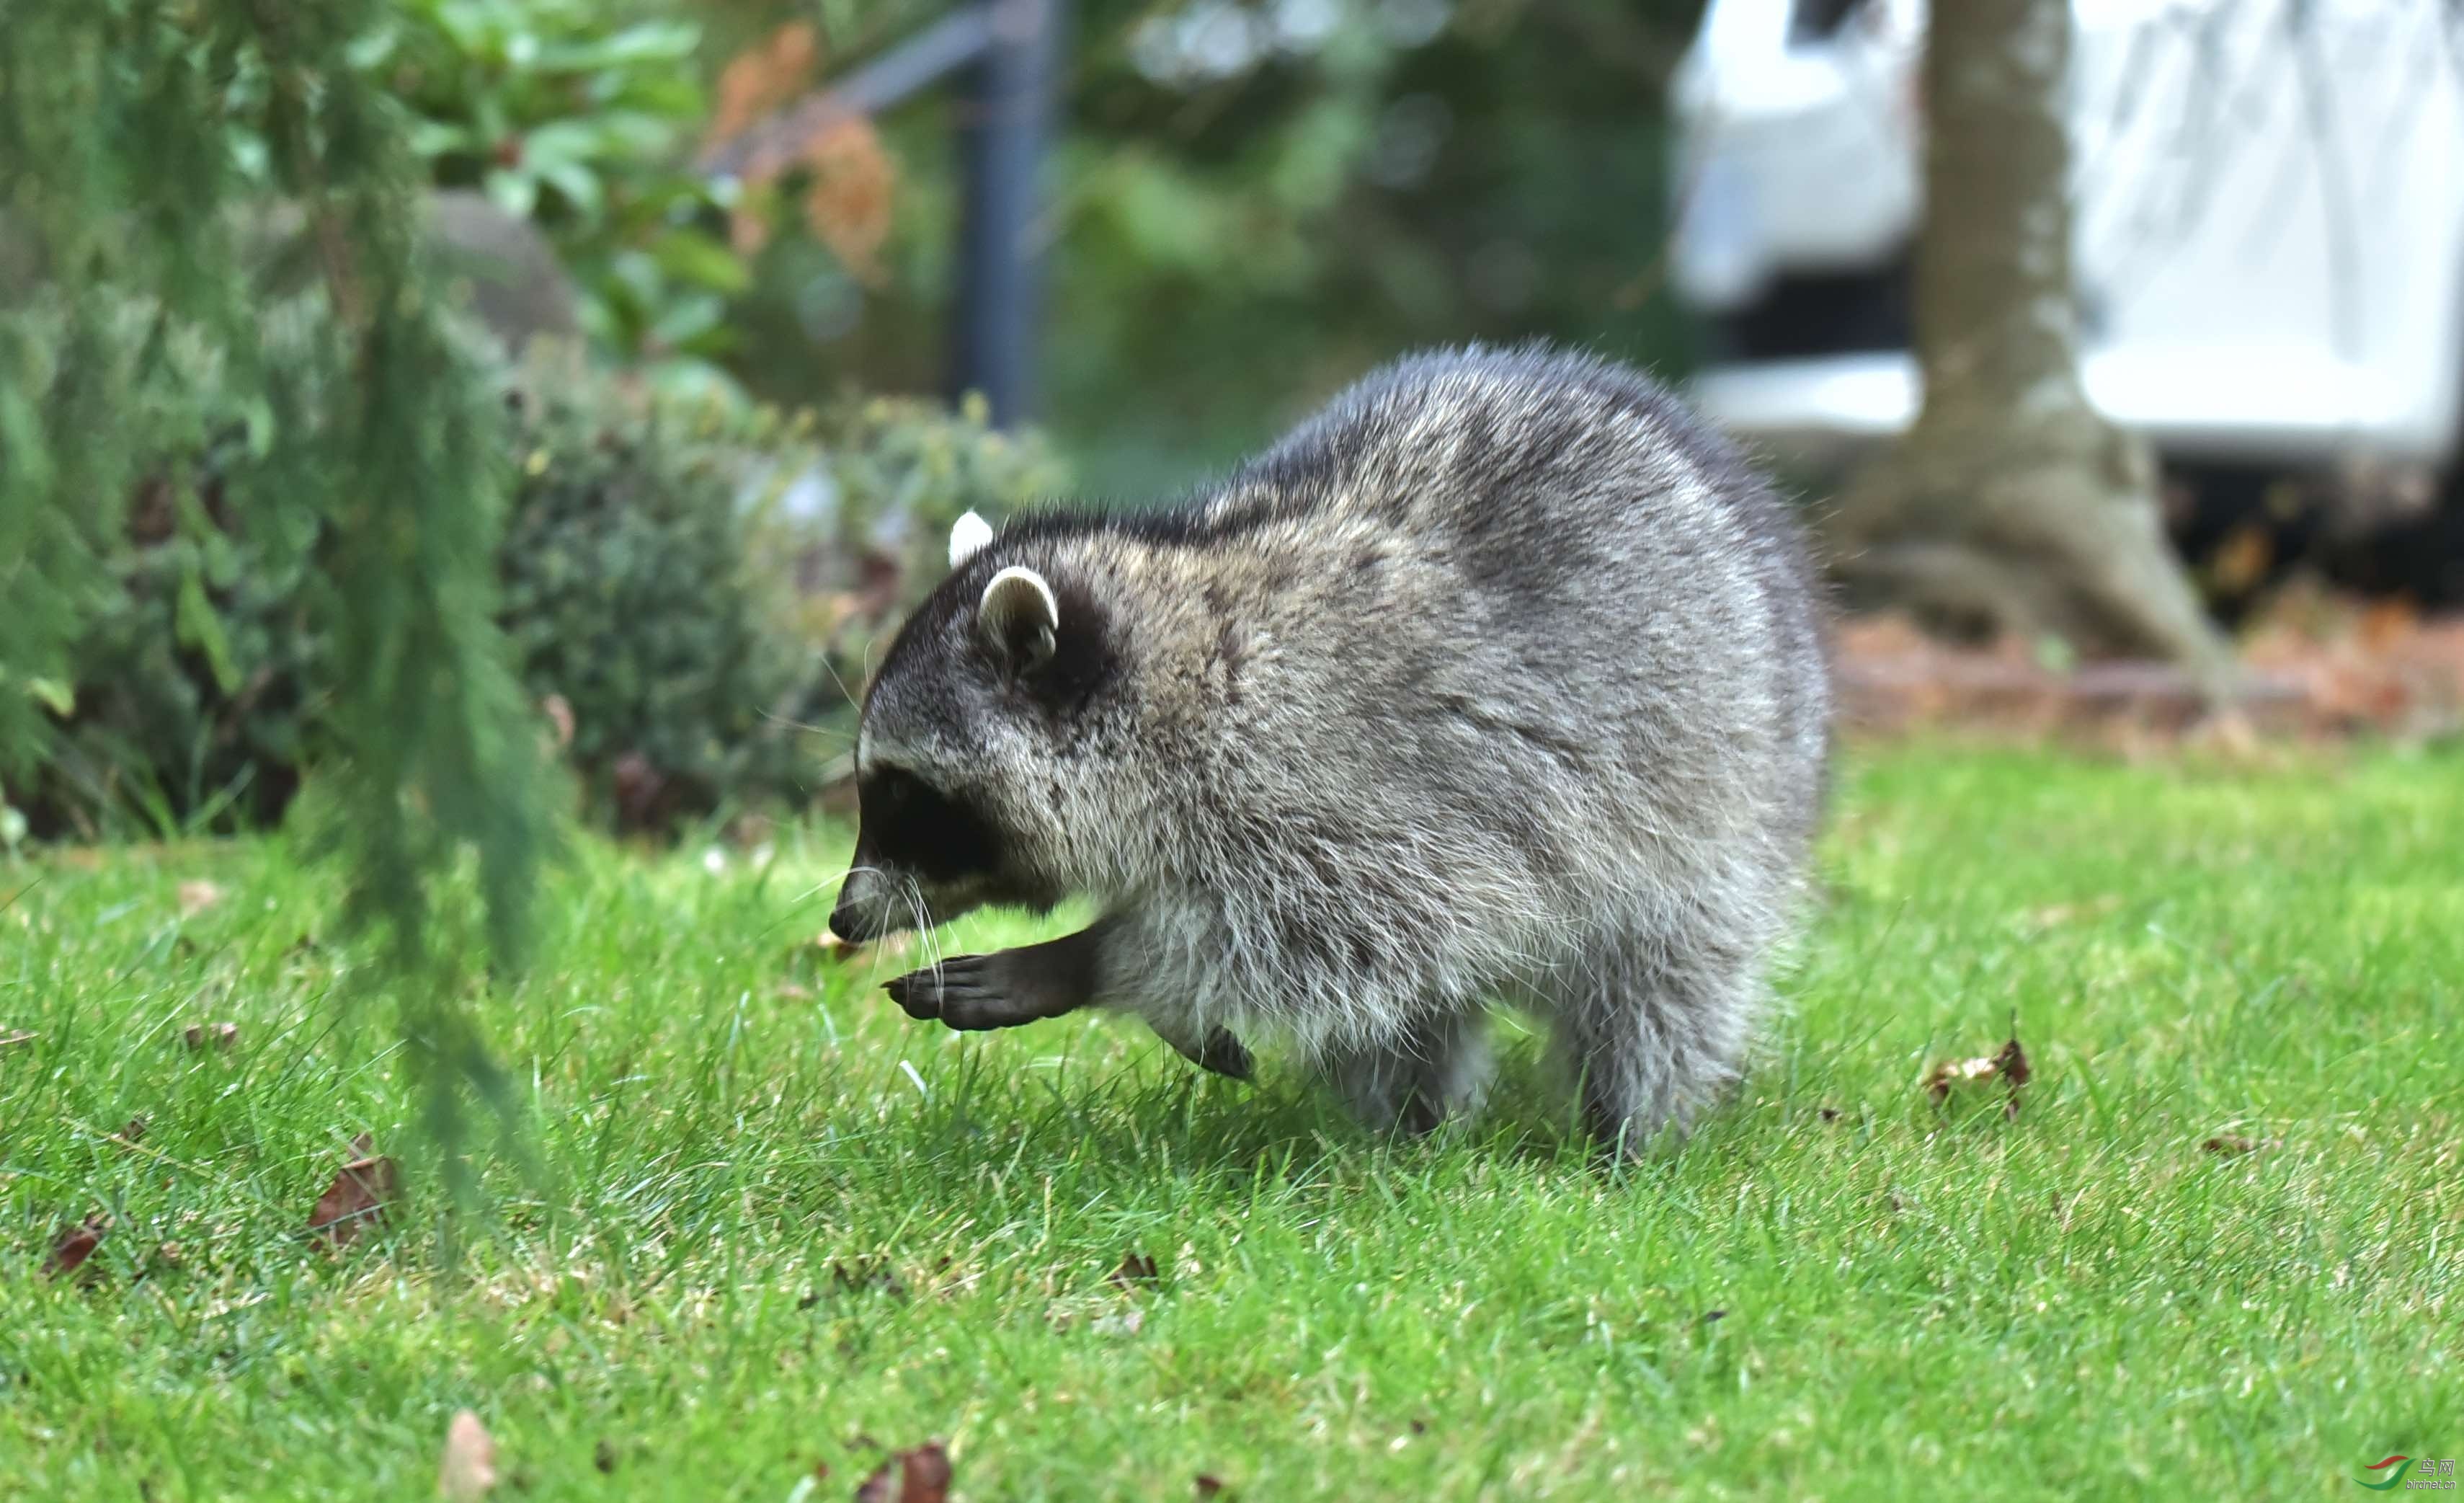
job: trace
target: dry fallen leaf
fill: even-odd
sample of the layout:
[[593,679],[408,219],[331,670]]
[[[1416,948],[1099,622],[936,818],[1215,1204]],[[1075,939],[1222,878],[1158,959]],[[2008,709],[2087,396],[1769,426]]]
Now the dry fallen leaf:
[[94,1252],[111,1223],[108,1214],[97,1213],[88,1217],[81,1225],[64,1229],[56,1238],[43,1271],[46,1277],[55,1279],[77,1271]]
[[398,1196],[398,1169],[392,1159],[374,1155],[372,1138],[363,1133],[354,1139],[352,1146],[358,1157],[338,1170],[332,1183],[317,1203],[307,1229],[312,1236],[323,1235],[337,1250],[354,1241],[368,1223],[383,1221],[388,1205]]
[[2255,1138],[2238,1135],[2218,1135],[2206,1139],[2202,1145],[2204,1152],[2226,1157],[2238,1156],[2280,1146],[2279,1140],[2272,1138]]
[[209,1046],[227,1050],[237,1043],[238,1036],[237,1024],[231,1022],[221,1022],[209,1025],[190,1025],[183,1030],[184,1047],[192,1051],[201,1051]]
[[1153,1257],[1133,1251],[1124,1256],[1119,1266],[1109,1275],[1110,1281],[1125,1291],[1132,1291],[1139,1287],[1154,1284],[1158,1278],[1157,1265]]
[[2029,1083],[2033,1071],[2014,1030],[2000,1051],[1995,1056],[1939,1062],[1927,1075],[1924,1085],[1936,1106],[1946,1104],[1955,1087],[1984,1085],[1999,1080],[2010,1089],[2005,1108],[2005,1118],[2015,1118],[2020,1107],[2019,1088]]
[[225,895],[224,890],[219,884],[207,879],[194,879],[181,882],[177,890],[177,902],[184,917],[193,917],[222,901]]
[[473,1411],[466,1409],[457,1412],[450,1425],[439,1473],[438,1492],[444,1498],[466,1501],[486,1496],[497,1483],[495,1443]]
[[2041,932],[2079,920],[2100,918],[2110,915],[2121,906],[2121,898],[2115,895],[2106,895],[2082,902],[2054,904],[2033,910],[2027,917],[2028,928]]
[[1209,1473],[1199,1473],[1195,1479],[1195,1494],[1200,1498],[1213,1498],[1223,1492],[1225,1485],[1219,1476]]
[[953,1472],[941,1442],[934,1439],[913,1449],[896,1453],[862,1482],[854,1494],[856,1503],[945,1503]]

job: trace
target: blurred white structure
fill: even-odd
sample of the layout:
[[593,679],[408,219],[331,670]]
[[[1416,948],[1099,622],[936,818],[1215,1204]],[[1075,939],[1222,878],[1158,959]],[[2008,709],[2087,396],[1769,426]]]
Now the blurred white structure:
[[[2078,29],[2069,100],[2084,374],[2092,401],[2175,461],[2285,464],[2366,460],[2445,466],[2456,459],[2464,396],[2464,39],[2442,0],[2073,0]],[[1673,273],[1681,297],[1715,317],[1729,348],[1701,378],[1697,395],[1711,414],[1747,437],[1808,458],[1824,458],[1898,432],[1916,409],[1916,370],[1906,352],[1905,264],[1922,209],[1917,68],[1925,14],[1921,0],[1713,0],[1676,81],[1682,151]]]

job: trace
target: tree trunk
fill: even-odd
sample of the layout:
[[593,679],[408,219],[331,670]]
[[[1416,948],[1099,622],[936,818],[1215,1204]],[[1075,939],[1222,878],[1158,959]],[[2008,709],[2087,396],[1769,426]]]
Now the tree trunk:
[[2171,553],[2159,520],[2153,459],[2145,443],[2106,423],[2088,403],[2079,372],[2066,139],[2060,95],[2073,37],[2069,0],[1934,0],[1921,80],[1926,112],[1925,214],[1916,256],[1915,336],[1925,395],[1914,426],[1858,478],[1826,525],[1851,595],[1904,603],[1930,618],[1982,630],[2058,634],[2089,653],[2153,653],[2216,671],[2223,646]]

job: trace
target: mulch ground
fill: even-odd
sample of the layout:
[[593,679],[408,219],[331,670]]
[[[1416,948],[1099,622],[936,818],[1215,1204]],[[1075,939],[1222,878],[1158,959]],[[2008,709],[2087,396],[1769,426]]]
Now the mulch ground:
[[2023,641],[1965,647],[1929,638],[1902,617],[1859,617],[1843,623],[1836,640],[1843,725],[1852,737],[1883,738],[1940,732],[2025,740],[2061,740],[2139,755],[2210,744],[2229,749],[2260,742],[2333,742],[2367,738],[2413,744],[2464,734],[2464,614],[2426,618],[2399,604],[2366,604],[2312,594],[2288,594],[2237,635],[2238,680],[2226,705],[2211,704],[2191,676],[2169,663],[2131,661],[2068,663]]

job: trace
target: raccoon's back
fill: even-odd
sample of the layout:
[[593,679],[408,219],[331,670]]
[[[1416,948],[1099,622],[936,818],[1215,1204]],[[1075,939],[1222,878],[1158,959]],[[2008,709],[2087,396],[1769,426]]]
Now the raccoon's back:
[[1238,574],[1262,574],[1276,586],[1264,594],[1314,746],[1294,748],[1421,791],[1463,795],[1468,756],[1489,795],[1539,800],[1566,817],[1596,817],[1604,806],[1662,826],[1689,812],[1712,827],[1760,819],[1784,805],[1810,827],[1827,757],[1829,702],[1818,591],[1793,518],[1732,449],[1645,377],[1598,361],[1543,351],[1471,352],[1406,360],[1365,380],[1236,476],[1207,510],[1213,525],[1247,535]]

